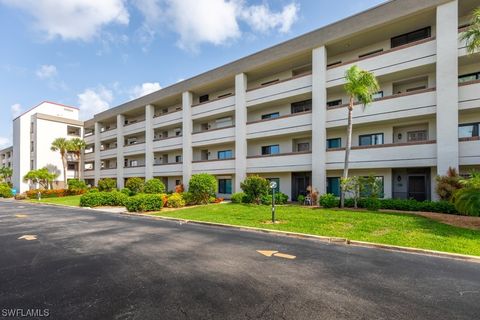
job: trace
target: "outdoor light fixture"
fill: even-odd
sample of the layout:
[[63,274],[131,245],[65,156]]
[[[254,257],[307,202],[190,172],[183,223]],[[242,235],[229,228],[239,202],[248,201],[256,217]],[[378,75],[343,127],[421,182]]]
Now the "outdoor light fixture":
[[277,183],[275,181],[271,181],[270,183],[270,187],[272,190],[272,223],[275,223],[275,190],[277,187]]

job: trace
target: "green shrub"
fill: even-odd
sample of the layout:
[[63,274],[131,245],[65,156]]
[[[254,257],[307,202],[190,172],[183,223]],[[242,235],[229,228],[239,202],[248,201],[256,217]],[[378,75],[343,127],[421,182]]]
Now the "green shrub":
[[324,194],[319,197],[319,204],[324,208],[331,208],[338,207],[339,205],[339,200],[334,194],[326,193],[328,194]]
[[463,215],[476,216],[480,216],[480,188],[472,188],[468,187],[463,189],[459,190],[455,193],[454,200],[455,208]]
[[126,201],[126,207],[129,212],[137,212],[160,211],[163,205],[162,195],[152,194],[138,194],[131,197]]
[[184,207],[186,203],[182,196],[182,194],[178,193],[174,193],[167,197],[167,207],[172,208],[177,208]]
[[241,188],[245,194],[244,202],[260,204],[262,197],[268,195],[269,189],[269,184],[268,180],[257,175],[253,175],[246,178],[241,184]]
[[138,177],[128,178],[125,184],[125,187],[129,189],[130,189],[132,195],[135,195],[144,191],[145,184],[144,179]]
[[128,201],[128,196],[118,191],[113,191],[109,192],[88,192],[81,196],[80,201],[80,207],[88,207],[109,206],[125,206],[127,199]]
[[164,183],[159,179],[153,178],[155,179],[151,179],[145,182],[144,189],[144,193],[151,194],[156,194],[165,193],[166,188],[165,187]]
[[[445,201],[418,201],[411,199],[378,199],[379,205],[379,209],[383,209],[405,211],[413,211],[434,212],[452,214],[458,213],[455,207],[451,202]],[[367,208],[368,199],[359,199],[358,204],[358,208]],[[345,199],[345,207],[354,207],[353,199]]]
[[232,194],[231,199],[232,203],[242,203],[245,196],[246,195],[242,192],[239,192]]
[[[278,205],[286,204],[288,201],[288,197],[287,195],[280,192],[279,193],[275,193],[275,204],[280,204]],[[267,205],[271,205],[272,201],[272,195],[270,194],[263,196],[261,200],[262,204]]]
[[98,187],[99,191],[109,192],[114,190],[117,186],[117,183],[115,179],[109,178],[103,178],[98,181]]
[[99,189],[95,187],[93,188],[88,189],[87,193],[92,193],[99,192]]
[[303,195],[298,195],[297,197],[297,201],[298,203],[303,205],[305,202],[305,196]]
[[124,188],[119,191],[128,196],[129,196],[133,195],[132,194],[131,190],[127,188]]
[[195,202],[191,193],[189,192],[182,192],[181,195],[182,193],[182,198],[183,198],[187,206],[188,205],[194,205],[195,203]]
[[13,194],[10,186],[6,183],[1,183],[0,186],[0,198],[9,198],[13,197]]
[[214,176],[206,173],[202,173],[200,174],[196,174],[192,176],[189,182],[189,187],[188,192],[190,193],[193,203],[198,204],[208,204],[212,195],[214,198],[217,188],[217,182]]
[[372,198],[365,198],[364,200],[365,204],[365,208],[366,208],[371,211],[378,211],[381,207],[381,203],[379,199],[375,197],[370,197]]
[[68,190],[72,192],[79,192],[77,193],[85,192],[88,188],[86,183],[85,182],[85,181],[77,179],[69,179],[68,182]]

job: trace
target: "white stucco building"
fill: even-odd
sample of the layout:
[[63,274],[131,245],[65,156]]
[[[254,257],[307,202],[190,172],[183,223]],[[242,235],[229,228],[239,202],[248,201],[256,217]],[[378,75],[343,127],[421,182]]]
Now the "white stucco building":
[[[45,101],[25,112],[13,120],[13,146],[0,151],[0,156],[3,165],[9,164],[13,169],[13,176],[12,181],[14,188],[21,192],[29,190],[31,186],[24,182],[23,178],[28,171],[46,167],[52,172],[57,172],[59,175],[56,187],[63,187],[63,167],[59,153],[50,150],[51,143],[57,138],[62,137],[69,139],[75,137],[83,137],[83,122],[78,120],[78,109],[74,107],[64,105],[52,102]],[[73,178],[77,176],[78,160],[70,156],[68,158],[67,178]]]
[[[162,178],[171,191],[179,182],[187,185],[192,174],[206,172],[213,174],[218,180],[220,194],[228,197],[231,193],[240,191],[240,182],[250,173],[277,180],[280,190],[294,199],[311,185],[320,191],[338,193],[344,158],[348,98],[343,90],[345,70],[353,65],[374,72],[381,85],[375,101],[364,109],[358,104],[354,110],[353,149],[351,153],[350,175],[375,175],[384,182],[384,197],[426,199],[436,199],[434,188],[436,174],[444,175],[449,167],[457,168],[462,174],[480,168],[480,54],[469,55],[459,36],[468,25],[471,11],[479,5],[478,0],[393,0],[369,10],[319,29],[98,114],[85,122],[85,139],[88,145],[85,155],[85,179],[92,185],[102,178],[115,178],[120,189],[128,177]],[[34,114],[47,111],[35,111],[25,115],[15,125],[14,167],[23,172],[30,167],[31,157],[18,158],[19,153],[29,154],[30,135],[28,126]],[[37,145],[47,148],[48,143],[35,140]]]

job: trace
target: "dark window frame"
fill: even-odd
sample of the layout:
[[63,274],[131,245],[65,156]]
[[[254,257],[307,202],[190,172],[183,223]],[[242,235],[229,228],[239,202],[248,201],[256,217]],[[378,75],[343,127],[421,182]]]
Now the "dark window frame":
[[461,137],[459,138],[465,138],[478,137],[480,134],[480,122],[473,122],[475,123],[471,123],[459,124],[459,136],[460,136],[460,128],[464,127],[473,126],[472,135],[473,136],[467,137]]
[[[269,155],[280,154],[280,148],[279,144],[274,145],[262,146],[261,149],[262,155]],[[274,153],[272,153],[272,147],[276,147],[278,150],[278,152]]]
[[292,103],[291,104],[291,114],[294,114],[303,112],[307,112],[312,110],[312,99],[309,99],[305,100]]
[[[228,159],[232,159],[233,157],[233,151],[231,150],[222,150],[217,152],[217,159],[225,160]],[[228,157],[226,156],[222,157],[221,154],[223,154],[227,155],[229,152],[230,156]]]
[[232,194],[232,179],[218,179],[218,193],[221,194]]
[[265,114],[261,115],[261,118],[262,120],[271,119],[279,118],[280,117],[280,113],[278,112],[272,112],[274,113]]
[[332,100],[327,102],[327,107],[331,107],[338,106],[343,104],[343,99],[338,99],[336,100]]
[[[380,145],[384,144],[384,133],[372,133],[374,134],[369,134],[359,135],[359,146],[365,146]],[[372,143],[374,142],[373,139],[369,140],[371,141],[370,144],[362,144],[362,138],[368,137],[372,138],[374,136],[379,136],[379,134],[382,138],[382,143]]]
[[[418,41],[430,38],[432,33],[431,30],[431,26],[429,26],[399,35],[391,38],[391,48],[394,48],[409,44]],[[420,33],[424,32],[424,34]]]
[[[478,72],[476,72],[467,74],[459,75],[458,77],[459,83],[467,82],[471,81],[480,80],[480,71]],[[471,80],[468,80],[462,81],[462,78],[472,77],[470,76],[475,76],[475,79]]]
[[199,103],[204,103],[209,101],[209,94],[206,94],[199,96]]
[[[340,177],[327,177],[327,181],[326,183],[327,189],[327,193],[333,194],[338,197],[340,196]],[[336,180],[338,184],[338,186],[337,190],[332,190],[331,181],[334,181],[332,180]]]
[[[336,138],[331,138],[327,139],[327,147],[328,149],[332,149],[341,148],[342,144],[342,138],[340,137]],[[334,141],[338,141],[339,143],[337,147],[332,147],[330,143]]]

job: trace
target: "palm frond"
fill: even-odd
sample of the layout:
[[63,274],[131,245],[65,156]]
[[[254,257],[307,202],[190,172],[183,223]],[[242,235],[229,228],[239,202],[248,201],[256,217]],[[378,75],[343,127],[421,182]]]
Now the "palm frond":
[[474,188],[467,188],[459,190],[455,195],[454,200],[455,207],[458,211],[463,214],[473,216],[480,216],[480,189]]
[[472,12],[472,16],[471,25],[461,34],[460,39],[466,42],[466,46],[467,50],[470,54],[477,52],[480,48],[480,6]]

